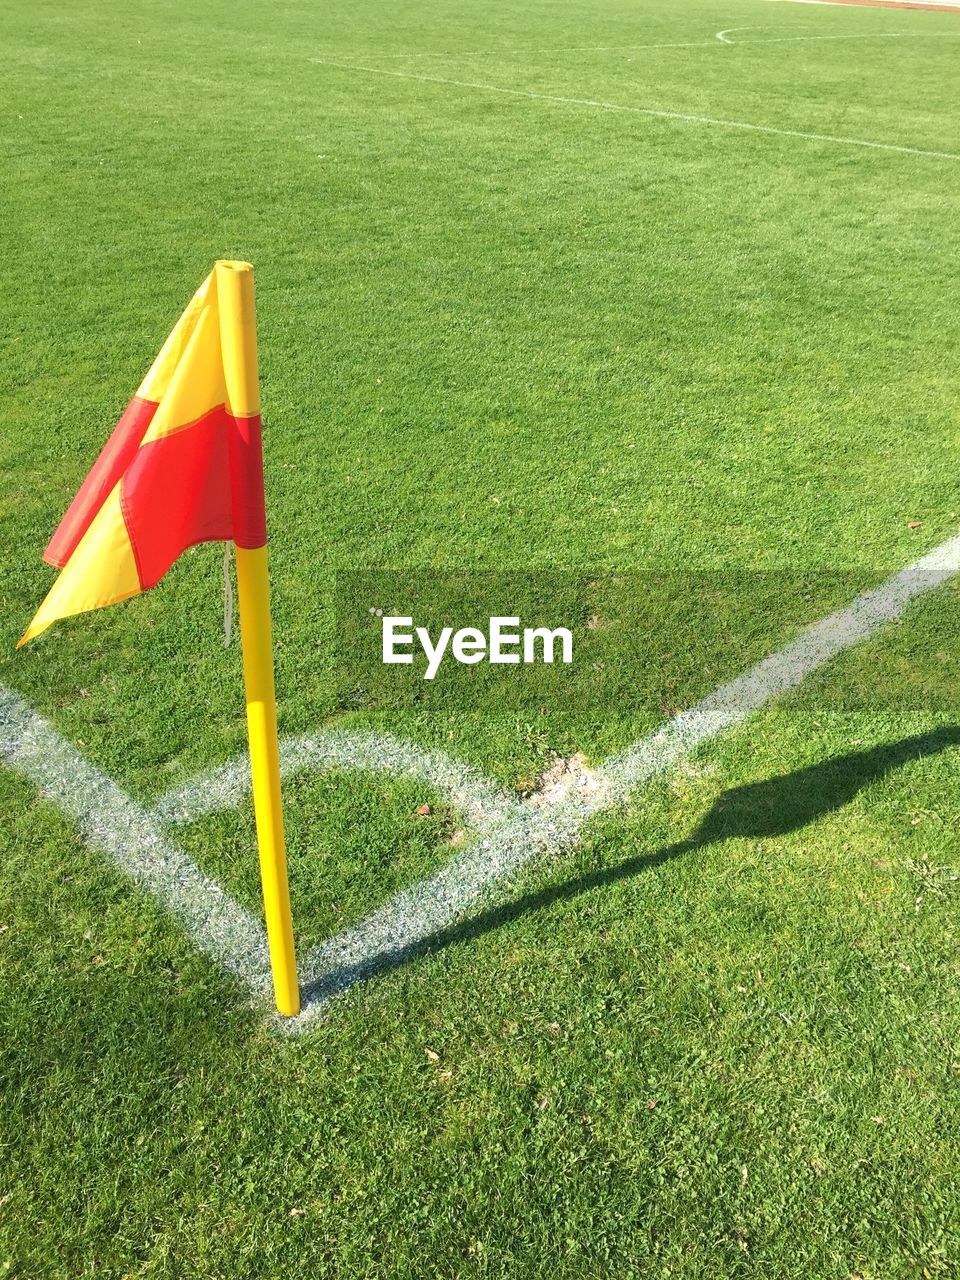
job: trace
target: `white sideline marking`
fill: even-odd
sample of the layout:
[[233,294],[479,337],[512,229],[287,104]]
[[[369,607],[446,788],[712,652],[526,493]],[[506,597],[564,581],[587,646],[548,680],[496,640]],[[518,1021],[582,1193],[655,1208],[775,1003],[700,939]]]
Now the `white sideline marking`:
[[[568,52],[629,52],[649,50],[685,48],[716,48],[715,41],[720,38],[720,32],[713,39],[679,42],[593,46],[510,47],[465,51],[411,51],[390,53],[373,50],[347,55],[353,58],[375,57],[379,60],[389,59],[437,58],[450,61],[516,54],[531,54],[535,55]],[[730,45],[750,43],[772,43],[802,41],[876,39],[897,38],[904,34],[899,32],[880,32],[749,38],[738,41],[722,41]],[[750,28],[738,28],[725,31],[745,30]]]
[[[940,8],[960,8],[960,0],[935,0],[930,4],[924,3],[924,0],[901,0],[897,6],[905,9],[928,10]],[[851,5],[849,0],[777,0],[777,2],[788,2],[810,4],[828,5],[832,7],[843,7],[848,8],[861,6]],[[872,7],[867,4],[861,7]],[[877,7],[893,7],[878,5]]]
[[0,684],[0,759],[14,772],[34,783],[44,797],[54,803],[75,822],[82,837],[175,915],[197,947],[223,968],[242,979],[256,996],[265,996],[272,989],[263,928],[216,882],[202,873],[187,854],[167,839],[157,822],[70,744],[56,730],[10,689]]
[[[282,745],[285,773],[307,768],[353,768],[417,776],[429,780],[469,814],[484,835],[434,875],[397,895],[363,920],[313,949],[302,966],[303,1010],[297,1018],[275,1020],[288,1032],[303,1030],[339,994],[356,982],[402,963],[443,938],[480,901],[493,899],[496,884],[534,858],[573,843],[587,819],[622,802],[633,787],[663,772],[703,744],[738,725],[832,659],[902,615],[909,603],[960,573],[959,534],[878,585],[858,595],[850,605],[801,632],[797,638],[612,759],[594,774],[594,785],[551,806],[518,801],[444,754],[371,733],[351,734],[337,731],[311,738],[286,739]],[[271,990],[263,928],[162,833],[159,822],[181,823],[239,800],[247,787],[247,763],[241,758],[167,795],[147,814],[10,690],[0,686],[0,760],[29,780],[77,822],[82,835],[176,915],[199,948],[244,981],[261,1002]]]
[[553,95],[477,82],[470,82],[381,68],[349,64],[312,58],[311,63],[338,69],[489,92],[533,100],[626,113],[686,123],[694,123],[826,143],[858,147],[939,159],[960,160],[960,154],[918,148],[833,135],[826,135],[691,114],[612,103],[601,100],[583,99]]
[[701,39],[694,41],[656,43],[632,45],[600,46],[560,46],[532,48],[524,47],[488,48],[483,50],[434,52],[426,51],[395,53],[383,53],[373,50],[348,56],[386,58],[438,58],[450,60],[511,54],[537,54],[561,52],[604,51],[623,51],[685,48],[712,47],[714,41]]

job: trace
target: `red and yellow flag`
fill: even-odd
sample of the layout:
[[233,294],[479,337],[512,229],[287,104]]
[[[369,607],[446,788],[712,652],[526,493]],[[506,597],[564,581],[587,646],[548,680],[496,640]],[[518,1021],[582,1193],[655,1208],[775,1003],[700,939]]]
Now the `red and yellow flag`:
[[58,619],[118,602],[156,585],[180,554],[191,545],[213,540],[235,541],[251,772],[267,931],[277,1008],[285,1016],[297,1015],[300,1005],[285,853],[272,653],[252,266],[243,262],[219,261],[184,311],[46,548],[44,559],[62,570],[19,644],[37,636]]
[[116,603],[155,586],[186,548],[209,540],[233,540],[240,548],[262,548],[266,541],[252,267],[248,263],[219,261],[202,284],[170,334],[45,550],[44,559],[62,571],[18,644],[24,644],[61,618]]

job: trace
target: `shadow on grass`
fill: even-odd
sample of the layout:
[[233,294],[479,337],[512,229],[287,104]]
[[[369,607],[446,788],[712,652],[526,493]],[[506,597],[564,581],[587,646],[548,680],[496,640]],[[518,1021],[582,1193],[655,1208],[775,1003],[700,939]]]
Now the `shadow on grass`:
[[889,744],[840,756],[781,776],[731,789],[721,794],[692,835],[687,839],[494,906],[464,921],[439,930],[417,944],[377,954],[355,970],[327,975],[311,986],[312,991],[332,994],[357,978],[394,970],[417,956],[465,942],[551,906],[625,880],[681,856],[729,839],[774,837],[792,832],[849,803],[859,791],[911,761],[931,756],[960,743],[960,726],[947,726]]
[[774,837],[792,832],[849,803],[860,790],[914,759],[930,756],[960,743],[960,726],[950,726],[875,748],[840,756],[794,772],[735,788],[720,795],[693,835],[682,841],[515,899],[437,933],[425,945],[430,949],[470,938],[553,904],[626,879],[680,856],[729,839]]

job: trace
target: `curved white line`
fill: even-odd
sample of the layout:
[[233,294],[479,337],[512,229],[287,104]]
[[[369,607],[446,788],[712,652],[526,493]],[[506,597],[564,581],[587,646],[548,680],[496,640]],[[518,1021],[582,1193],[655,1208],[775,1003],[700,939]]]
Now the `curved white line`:
[[[283,738],[280,743],[281,773],[284,779],[309,770],[322,773],[344,770],[396,777],[411,777],[428,784],[450,802],[473,831],[482,834],[492,826],[515,818],[520,802],[477,771],[440,750],[428,749],[386,733],[336,728],[313,735]],[[164,826],[188,824],[208,814],[236,807],[251,790],[249,756],[244,754],[223,765],[197,775],[187,783],[164,794],[154,805],[151,816]]]
[[751,27],[743,27],[737,28],[725,29],[714,34],[716,39],[726,44],[732,45],[737,42],[727,39],[727,36],[733,32],[750,29],[754,29]]

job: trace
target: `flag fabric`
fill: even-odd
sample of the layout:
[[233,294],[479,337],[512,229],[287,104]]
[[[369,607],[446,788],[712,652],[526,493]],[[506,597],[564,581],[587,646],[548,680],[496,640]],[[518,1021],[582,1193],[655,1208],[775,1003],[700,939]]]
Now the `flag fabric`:
[[44,552],[44,560],[62,570],[19,644],[37,636],[58,619],[122,601],[156,585],[177,558],[191,546],[207,541],[231,540],[244,549],[263,547],[266,542],[252,268],[242,262],[218,262],[184,311],[77,494]]

